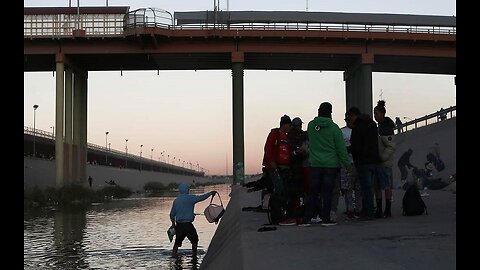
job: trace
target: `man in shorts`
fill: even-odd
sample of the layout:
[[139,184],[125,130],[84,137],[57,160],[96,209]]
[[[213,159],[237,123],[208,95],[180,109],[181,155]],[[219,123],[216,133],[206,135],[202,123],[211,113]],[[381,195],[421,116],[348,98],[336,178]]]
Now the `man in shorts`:
[[172,257],[177,257],[178,247],[181,247],[186,236],[192,244],[192,254],[195,256],[197,252],[197,248],[199,240],[197,232],[193,224],[194,218],[194,205],[197,203],[206,199],[210,196],[214,196],[217,191],[213,191],[200,195],[189,194],[189,185],[185,183],[180,183],[178,188],[180,193],[173,202],[170,213],[170,218],[175,231],[176,237],[172,252]]

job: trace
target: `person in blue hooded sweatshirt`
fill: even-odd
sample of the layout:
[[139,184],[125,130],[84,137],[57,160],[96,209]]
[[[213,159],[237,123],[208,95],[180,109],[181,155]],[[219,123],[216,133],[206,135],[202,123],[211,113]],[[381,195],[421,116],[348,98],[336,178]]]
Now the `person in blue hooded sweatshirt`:
[[194,205],[199,202],[205,200],[210,196],[214,196],[217,191],[213,191],[200,195],[189,194],[190,185],[184,183],[180,183],[178,188],[180,193],[173,202],[170,213],[170,219],[175,230],[176,237],[172,252],[172,257],[177,257],[178,247],[181,247],[186,236],[192,244],[192,251],[193,255],[196,255],[198,242],[199,240],[197,232],[193,224],[194,218]]

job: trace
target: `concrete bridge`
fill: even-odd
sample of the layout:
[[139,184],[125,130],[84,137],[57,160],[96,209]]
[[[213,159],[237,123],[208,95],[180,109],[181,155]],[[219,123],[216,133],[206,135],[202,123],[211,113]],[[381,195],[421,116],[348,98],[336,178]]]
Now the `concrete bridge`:
[[87,119],[87,85],[88,71],[117,70],[171,70],[232,69],[233,117],[233,160],[234,182],[243,181],[244,173],[243,73],[245,69],[280,70],[324,70],[343,71],[346,91],[346,106],[358,106],[363,112],[372,113],[372,72],[399,72],[456,75],[456,18],[445,16],[311,12],[273,12],[251,11],[209,12],[170,12],[157,9],[138,9],[130,12],[128,7],[84,7],[78,8],[52,7],[48,8],[24,8],[24,71],[54,71],[56,78],[56,123],[55,146],[57,187],[72,182],[86,185]]

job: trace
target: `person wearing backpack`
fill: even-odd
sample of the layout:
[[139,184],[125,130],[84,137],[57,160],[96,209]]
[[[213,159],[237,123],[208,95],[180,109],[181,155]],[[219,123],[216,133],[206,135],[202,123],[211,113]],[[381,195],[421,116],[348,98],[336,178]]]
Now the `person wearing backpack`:
[[264,148],[264,155],[262,165],[266,168],[267,174],[270,178],[273,185],[273,192],[270,197],[268,216],[271,224],[291,225],[295,225],[296,221],[293,217],[292,209],[291,208],[288,188],[286,184],[290,179],[290,173],[291,155],[292,151],[291,144],[288,134],[292,125],[292,121],[288,115],[283,115],[280,120],[280,127],[271,129],[267,137]]

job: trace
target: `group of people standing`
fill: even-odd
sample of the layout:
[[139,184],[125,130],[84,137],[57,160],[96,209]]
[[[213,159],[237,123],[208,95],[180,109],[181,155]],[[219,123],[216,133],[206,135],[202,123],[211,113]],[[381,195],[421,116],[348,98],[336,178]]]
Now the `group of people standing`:
[[[382,217],[390,217],[393,182],[392,166],[395,149],[394,130],[396,126],[392,119],[386,116],[385,101],[380,100],[374,110],[374,120],[368,115],[364,114],[356,107],[351,107],[345,114],[346,127],[342,129],[332,120],[332,104],[324,102],[318,107],[318,115],[308,123],[307,130],[303,132],[301,119],[297,117],[291,120],[287,114],[281,117],[279,128],[273,128],[268,135],[264,148],[263,166],[265,176],[271,181],[273,188],[273,195],[284,196],[287,200],[284,219],[277,224],[286,225],[320,223],[325,226],[336,225],[336,210],[340,192],[345,196],[347,217],[359,220],[371,220]],[[385,211],[382,207],[383,192],[385,196]],[[376,198],[376,207],[373,205]]]

